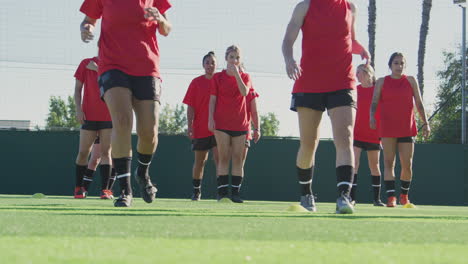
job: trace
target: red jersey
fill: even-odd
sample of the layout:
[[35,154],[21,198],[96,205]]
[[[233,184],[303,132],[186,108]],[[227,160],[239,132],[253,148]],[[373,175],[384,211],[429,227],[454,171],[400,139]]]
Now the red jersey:
[[379,133],[380,137],[389,137],[393,138],[402,137],[412,137],[417,135],[416,123],[414,113],[414,108],[413,89],[405,74],[399,79],[394,79],[390,76],[385,77],[381,93],[381,96],[379,104],[381,109],[381,121]]
[[246,101],[247,115],[249,126],[249,131],[247,134],[247,140],[252,140],[252,134],[250,130],[251,130],[251,117],[252,119],[251,105],[252,101],[256,98],[260,96],[259,95],[252,86],[249,91],[246,97]]
[[98,65],[98,58],[96,57],[85,59],[80,63],[74,75],[77,80],[83,83],[84,88],[83,89],[82,106],[81,106],[85,116],[85,120],[90,121],[111,121],[111,117],[107,107],[105,103],[101,100],[99,87],[98,82],[98,76],[96,71],[92,70],[86,68],[90,61],[94,61]]
[[158,23],[145,18],[145,8],[152,7],[156,7],[162,15],[172,6],[168,0],[125,1],[103,0],[85,0],[79,10],[89,17],[94,19],[98,19],[102,17],[101,30],[99,45],[99,56],[100,60],[99,69],[99,75],[111,69],[117,69],[134,76],[151,76],[160,77],[159,64],[159,49],[156,34]]
[[[215,127],[217,129],[236,131],[249,131],[249,124],[247,114],[247,109],[246,96],[242,96],[239,90],[235,76],[229,76],[224,69],[223,71],[215,74],[213,78],[214,80],[214,85],[211,90],[211,95],[217,96],[216,107],[214,115]],[[240,74],[243,81],[249,90],[252,86],[250,76],[246,73],[241,72]]]
[[357,89],[357,108],[355,124],[354,129],[354,139],[360,141],[371,143],[380,143],[379,135],[378,131],[380,124],[380,117],[379,108],[375,116],[377,128],[375,130],[370,128],[370,108],[372,100],[374,90],[374,86],[365,88],[358,84]]
[[203,75],[192,80],[189,86],[185,96],[182,103],[186,104],[194,109],[194,117],[192,127],[193,138],[203,138],[208,137],[214,134],[208,130],[209,104],[210,98],[210,91],[214,83],[214,79],[208,79]]
[[349,3],[345,0],[322,0],[320,1],[310,1],[310,5],[304,19],[302,29],[302,55],[300,65],[302,69],[302,74],[295,83],[293,89],[293,93],[318,93],[331,92],[346,89],[355,89],[355,85],[354,72],[352,66],[352,38],[351,34],[352,18],[352,14]]

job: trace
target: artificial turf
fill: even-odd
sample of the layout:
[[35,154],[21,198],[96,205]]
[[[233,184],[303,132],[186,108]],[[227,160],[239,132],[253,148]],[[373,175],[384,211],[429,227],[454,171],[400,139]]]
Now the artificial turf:
[[366,204],[358,204],[354,215],[338,215],[334,213],[335,205],[330,203],[318,203],[318,213],[286,211],[292,202],[247,201],[243,204],[219,203],[213,200],[204,200],[197,202],[179,199],[158,199],[152,204],[146,204],[139,198],[135,198],[133,208],[114,208],[111,202],[93,197],[82,200],[75,200],[70,197],[54,196],[40,199],[16,195],[0,195],[0,263],[247,263],[447,263],[468,263],[468,207],[418,206],[414,209],[376,207]]

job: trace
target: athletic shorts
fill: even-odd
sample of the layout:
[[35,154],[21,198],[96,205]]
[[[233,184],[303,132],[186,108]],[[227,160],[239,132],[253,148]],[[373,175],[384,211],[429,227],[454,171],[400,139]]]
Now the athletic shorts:
[[374,143],[366,142],[362,141],[354,140],[353,146],[359,148],[364,149],[362,150],[369,151],[380,150],[382,149],[380,144],[378,143]]
[[94,144],[100,144],[100,138],[101,137],[97,136],[94,142]]
[[227,130],[217,129],[217,130],[225,133],[232,137],[239,137],[237,136],[247,135],[248,131],[235,131]]
[[413,137],[401,137],[397,138],[397,143],[413,143],[415,142]]
[[211,149],[217,146],[215,136],[211,136],[203,138],[192,139],[192,151],[206,151]]
[[136,99],[141,100],[151,100],[160,102],[161,92],[161,81],[159,78],[151,76],[135,76],[129,75],[119,70],[113,69],[103,73],[103,74],[99,76],[98,81],[100,89],[101,97],[103,99],[105,92],[112,88],[117,87],[125,87],[131,90],[132,94]]
[[352,89],[345,89],[332,92],[318,93],[293,93],[291,103],[290,110],[297,111],[297,107],[304,107],[323,112],[327,109],[329,110],[336,107],[345,106],[350,106],[356,109],[356,92]]
[[110,121],[89,121],[85,120],[84,124],[82,124],[81,129],[86,130],[98,131],[104,129],[111,129],[112,127],[112,122]]

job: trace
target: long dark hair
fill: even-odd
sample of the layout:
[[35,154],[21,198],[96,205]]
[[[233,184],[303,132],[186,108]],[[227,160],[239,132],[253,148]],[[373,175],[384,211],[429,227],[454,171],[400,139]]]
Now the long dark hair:
[[406,62],[406,60],[404,56],[401,52],[394,52],[390,57],[388,64],[388,65],[391,70],[391,66],[392,64],[394,59],[399,56],[402,57],[405,62]]

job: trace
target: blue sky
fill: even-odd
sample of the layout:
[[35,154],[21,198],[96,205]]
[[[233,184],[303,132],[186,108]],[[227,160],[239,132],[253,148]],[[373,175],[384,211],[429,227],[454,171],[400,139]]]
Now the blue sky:
[[[164,83],[163,102],[173,105],[180,103],[191,80],[202,73],[200,58],[212,49],[218,54],[220,70],[224,67],[223,54],[226,47],[234,43],[241,46],[247,71],[251,73],[255,87],[261,95],[259,101],[261,113],[274,112],[281,122],[280,136],[298,136],[296,116],[289,108],[292,83],[285,75],[281,47],[282,38],[293,8],[299,1],[287,0],[238,0],[234,2],[222,0],[175,0],[167,15],[175,27],[169,38],[159,37],[162,55],[161,64]],[[25,119],[42,126],[48,112],[48,99],[52,95],[65,97],[73,93],[74,81],[73,74],[81,59],[93,56],[97,53],[96,43],[85,44],[80,41],[78,26],[84,16],[78,11],[82,0],[67,0],[29,1],[2,0],[0,12],[0,77],[2,84],[0,102],[0,119]],[[377,0],[376,74],[383,77],[389,73],[386,65],[389,55],[395,51],[401,51],[406,55],[408,64],[407,74],[416,75],[418,41],[421,18],[421,0]],[[458,50],[461,39],[461,10],[450,1],[434,0],[428,37],[425,70],[425,101],[428,109],[433,109],[438,81],[435,74],[443,65],[442,52]],[[368,42],[367,27],[367,0],[355,0],[359,10],[357,24],[357,37],[365,46]],[[327,138],[331,137],[329,118],[323,118],[321,136]],[[300,53],[300,45],[296,45],[295,53],[298,60]],[[354,64],[360,64],[360,57],[355,57]],[[22,19],[17,18],[21,12]],[[300,44],[300,39],[295,43]]]

